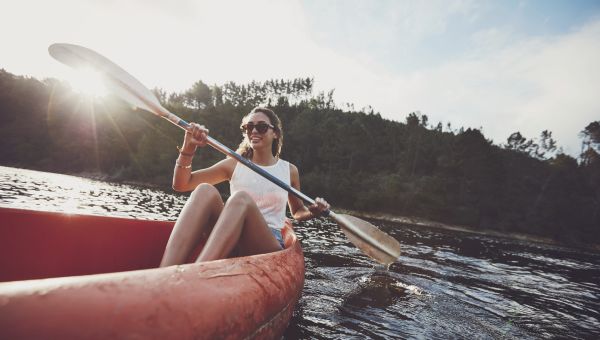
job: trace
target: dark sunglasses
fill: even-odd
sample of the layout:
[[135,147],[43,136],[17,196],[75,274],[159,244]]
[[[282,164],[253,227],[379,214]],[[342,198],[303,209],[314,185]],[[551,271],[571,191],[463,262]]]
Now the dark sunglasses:
[[241,128],[242,132],[247,134],[250,135],[255,128],[259,134],[263,134],[266,133],[269,128],[275,129],[273,128],[276,128],[272,125],[265,122],[260,122],[256,123],[250,122],[249,123],[242,125]]

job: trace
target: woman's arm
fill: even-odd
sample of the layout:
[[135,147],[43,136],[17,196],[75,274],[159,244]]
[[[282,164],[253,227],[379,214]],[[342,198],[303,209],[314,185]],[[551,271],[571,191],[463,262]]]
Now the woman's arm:
[[230,179],[231,175],[235,166],[235,160],[228,158],[221,161],[208,168],[203,169],[192,172],[191,167],[192,160],[197,147],[203,147],[207,144],[208,130],[202,126],[191,122],[192,128],[185,133],[183,148],[180,149],[180,153],[175,165],[172,186],[174,190],[181,192],[192,191],[200,184],[205,183],[212,184],[216,184]]
[[[308,220],[317,217],[321,216],[322,213],[330,207],[328,203],[323,199],[321,198],[316,198],[316,204],[306,207],[302,201],[302,200],[290,193],[288,196],[288,204],[293,218],[300,221]],[[299,172],[296,166],[290,163],[290,178],[291,186],[299,191],[300,191],[300,185]]]
[[[235,159],[227,158],[222,160],[210,167],[192,172],[190,168],[180,166],[176,164],[174,171],[173,183],[172,186],[175,191],[182,192],[193,191],[199,184],[206,183],[214,185],[230,179],[231,175],[235,166]],[[191,165],[191,160],[189,162]]]

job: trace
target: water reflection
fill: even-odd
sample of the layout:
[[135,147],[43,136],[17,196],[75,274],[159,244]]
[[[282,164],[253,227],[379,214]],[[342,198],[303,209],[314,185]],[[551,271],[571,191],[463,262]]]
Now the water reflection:
[[185,197],[166,193],[161,191],[121,184],[103,182],[79,177],[20,169],[0,167],[0,205],[16,208],[57,211],[69,213],[76,213],[118,216],[158,220],[175,220],[185,201]]
[[[285,334],[285,338],[337,339],[362,338],[540,338],[599,338],[600,332],[600,255],[584,250],[491,237],[460,232],[382,223],[375,223],[402,243],[403,257],[386,272],[349,243],[337,225],[325,220],[296,223],[295,228],[303,246],[306,262],[306,274],[303,295]],[[107,183],[75,177],[0,167],[0,206],[164,220],[174,220],[186,200],[184,196],[126,185]]]

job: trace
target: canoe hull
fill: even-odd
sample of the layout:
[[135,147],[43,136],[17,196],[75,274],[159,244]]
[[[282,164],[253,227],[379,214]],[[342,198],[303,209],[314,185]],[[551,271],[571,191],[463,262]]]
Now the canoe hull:
[[0,283],[0,338],[232,338],[275,338],[282,335],[291,317],[294,307],[300,296],[304,280],[304,262],[301,247],[290,226],[286,226],[284,233],[286,249],[275,253],[167,267],[100,274],[19,281]]

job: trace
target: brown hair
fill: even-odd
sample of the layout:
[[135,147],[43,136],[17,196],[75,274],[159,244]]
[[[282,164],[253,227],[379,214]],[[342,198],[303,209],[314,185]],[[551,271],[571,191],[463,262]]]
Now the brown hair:
[[[272,152],[273,156],[278,157],[280,155],[283,143],[283,134],[282,125],[280,120],[278,116],[271,110],[267,108],[261,107],[256,107],[247,114],[242,118],[242,126],[249,116],[254,113],[262,113],[266,115],[270,120],[270,124],[274,126],[274,130],[278,137],[274,139],[272,143]],[[253,154],[253,150],[249,142],[248,137],[245,133],[242,133],[244,137],[238,148],[236,152],[240,154],[245,158],[252,159]]]

